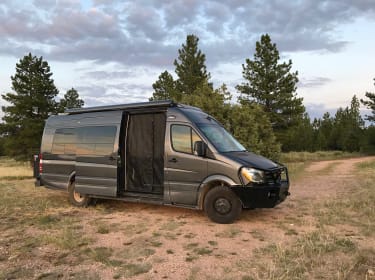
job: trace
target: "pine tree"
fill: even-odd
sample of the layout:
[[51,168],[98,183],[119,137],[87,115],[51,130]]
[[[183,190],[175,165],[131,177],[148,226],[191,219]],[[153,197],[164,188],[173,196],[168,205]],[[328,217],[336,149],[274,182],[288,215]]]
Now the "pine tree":
[[1,126],[1,131],[5,138],[5,150],[8,155],[24,159],[30,158],[32,154],[39,150],[45,119],[51,114],[57,112],[57,104],[55,101],[58,92],[51,77],[52,73],[48,64],[42,57],[37,57],[29,53],[20,60],[16,65],[16,71],[15,75],[11,77],[13,93],[2,94],[2,98],[10,104],[9,106],[3,106],[2,109],[4,113],[3,119],[4,123]]
[[[372,115],[367,115],[365,119],[371,122],[375,123],[375,93],[367,92],[366,91],[365,96],[370,100],[365,100],[361,99],[361,103],[366,106],[371,110]],[[375,82],[375,79],[374,80]],[[375,83],[374,84],[375,86]]]
[[150,101],[161,100],[172,100],[176,102],[180,102],[181,100],[181,93],[180,95],[176,88],[176,83],[173,78],[171,74],[167,71],[163,71],[165,72],[161,73],[157,80],[152,86],[154,90],[153,96],[149,99]]
[[299,120],[297,124],[293,127],[288,129],[284,137],[285,141],[283,147],[283,151],[289,152],[290,151],[307,151],[314,152],[314,145],[313,141],[314,137],[314,130],[309,117],[307,113],[305,113],[302,119]]
[[361,143],[363,139],[363,131],[364,123],[360,115],[359,105],[359,101],[355,95],[354,95],[351,101],[350,107],[343,108],[339,108],[336,113],[331,134],[331,138],[332,144],[331,148],[337,150],[349,151],[350,152],[359,151],[361,147]]
[[291,73],[292,64],[291,60],[283,63],[279,63],[280,56],[275,43],[271,43],[271,37],[267,34],[261,36],[261,41],[256,43],[256,52],[253,60],[246,59],[246,65],[242,65],[243,69],[243,78],[247,81],[236,87],[241,94],[239,100],[242,104],[253,103],[259,104],[268,115],[280,141],[285,144],[283,130],[294,126],[302,119],[305,109],[302,103],[303,99],[296,96],[296,85],[298,81],[298,72]]
[[280,151],[280,146],[275,137],[271,124],[267,115],[258,104],[246,105],[240,105],[232,105],[228,117],[229,125],[227,125],[227,129],[234,135],[234,137],[250,151],[257,153],[275,160],[279,159]]
[[[198,48],[198,44],[199,38],[194,35],[188,35],[186,39],[186,44],[182,44],[182,48],[178,50],[178,59],[174,60],[175,69],[178,79],[176,82],[176,87],[179,92],[183,95],[188,94],[192,94],[197,88],[210,79],[210,74],[207,72],[205,62],[205,55]],[[208,84],[212,87],[210,83]]]
[[68,90],[64,96],[64,98],[60,100],[59,105],[59,110],[60,112],[64,112],[67,109],[76,108],[80,108],[84,106],[84,102],[83,100],[79,98],[79,95],[77,91],[73,88],[72,88]]

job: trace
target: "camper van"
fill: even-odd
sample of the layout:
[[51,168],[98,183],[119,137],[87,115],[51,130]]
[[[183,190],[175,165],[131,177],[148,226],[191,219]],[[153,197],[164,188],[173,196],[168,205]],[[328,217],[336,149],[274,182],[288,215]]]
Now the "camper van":
[[71,203],[76,206],[88,206],[93,199],[111,199],[183,207],[203,210],[212,221],[219,223],[231,223],[238,219],[243,208],[271,208],[285,200],[289,193],[289,181],[287,167],[246,150],[218,121],[198,108],[167,101],[155,101],[142,103],[71,109],[62,114],[50,116],[46,122],[42,139],[40,154],[35,157],[35,168],[36,185],[67,191]]

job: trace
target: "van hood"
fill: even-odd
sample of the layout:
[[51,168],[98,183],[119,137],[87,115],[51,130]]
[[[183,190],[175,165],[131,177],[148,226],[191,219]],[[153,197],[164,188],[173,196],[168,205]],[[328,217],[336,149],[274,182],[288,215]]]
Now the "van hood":
[[278,165],[274,162],[262,156],[255,154],[251,152],[229,152],[224,154],[226,155],[226,156],[244,166],[251,167],[258,169],[264,170],[273,169],[277,167]]

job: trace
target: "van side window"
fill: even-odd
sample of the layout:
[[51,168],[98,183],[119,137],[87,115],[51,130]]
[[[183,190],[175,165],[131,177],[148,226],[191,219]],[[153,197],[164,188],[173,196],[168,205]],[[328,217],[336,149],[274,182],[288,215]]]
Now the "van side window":
[[73,128],[63,128],[61,129],[56,129],[53,140],[52,149],[52,154],[75,154],[75,145],[76,141],[75,136],[75,129]]
[[171,128],[171,141],[173,150],[179,152],[193,154],[193,152],[194,142],[199,141],[201,141],[200,137],[197,134],[190,126],[182,125],[172,125]]
[[77,155],[108,155],[112,153],[114,148],[114,144],[116,136],[117,128],[116,126],[92,126],[90,127],[83,127],[77,128]]

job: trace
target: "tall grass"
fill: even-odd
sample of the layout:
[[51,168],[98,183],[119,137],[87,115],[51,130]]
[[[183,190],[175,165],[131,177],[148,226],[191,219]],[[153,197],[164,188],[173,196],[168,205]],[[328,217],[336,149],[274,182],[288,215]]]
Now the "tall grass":
[[[358,164],[353,170],[360,179],[351,183],[351,192],[333,199],[313,205],[313,214],[316,219],[316,230],[299,236],[296,240],[288,244],[276,242],[254,251],[255,260],[259,260],[252,263],[244,259],[236,263],[239,270],[248,273],[248,279],[374,279],[373,274],[375,267],[375,248],[371,245],[375,238],[375,160]],[[337,230],[336,227],[347,228],[350,233],[349,235],[343,230]]]
[[362,155],[359,153],[352,153],[340,151],[318,151],[316,152],[294,152],[282,153],[280,158],[280,162],[286,163],[301,162],[308,162],[313,161],[328,160],[343,159],[345,158],[358,157]]
[[12,180],[27,179],[32,178],[33,174],[33,170],[32,167],[29,162],[24,162],[16,161],[16,160],[5,157],[0,157],[0,179],[7,180]]

